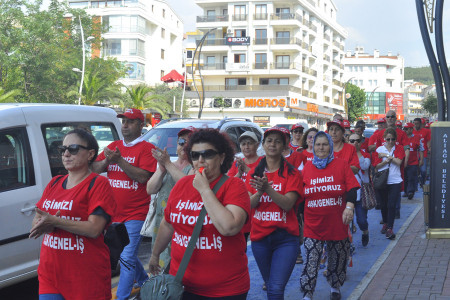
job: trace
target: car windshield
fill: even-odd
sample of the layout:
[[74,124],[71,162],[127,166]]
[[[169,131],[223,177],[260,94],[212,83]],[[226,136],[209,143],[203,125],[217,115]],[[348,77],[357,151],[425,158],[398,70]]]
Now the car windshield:
[[177,128],[159,128],[157,127],[152,129],[146,133],[145,138],[147,141],[160,148],[163,149],[167,146],[167,150],[170,156],[177,156],[176,152],[177,146],[178,133],[183,127]]

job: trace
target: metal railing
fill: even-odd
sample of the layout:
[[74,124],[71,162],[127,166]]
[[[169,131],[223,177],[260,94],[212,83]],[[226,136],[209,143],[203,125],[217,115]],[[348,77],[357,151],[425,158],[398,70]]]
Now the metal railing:
[[[226,45],[226,39],[224,38],[206,38],[203,45],[206,46],[217,46]],[[196,40],[196,46],[198,46],[200,42],[200,40]]]
[[[289,85],[206,85],[204,87],[204,91],[234,91],[232,90],[241,91],[290,91],[298,93],[302,93],[301,88],[295,86]],[[191,90],[194,88],[189,86],[186,90]]]
[[301,23],[303,19],[302,16],[296,13],[273,13],[270,16],[272,21],[273,20],[297,20]]
[[248,15],[246,14],[236,14],[232,16],[232,20],[235,21],[247,21],[248,17]]
[[104,48],[102,51],[104,57],[107,56],[121,56],[119,55],[128,56],[138,56],[144,58],[145,58],[145,52],[144,50],[132,51],[125,52],[120,49],[114,49]]
[[254,46],[255,45],[267,45],[268,41],[268,38],[257,38],[253,39]]
[[227,22],[229,19],[229,15],[227,14],[225,15],[220,15],[202,16],[197,16],[197,21],[198,23],[207,22]]
[[302,42],[298,38],[282,37],[271,38],[271,44],[282,45],[280,44],[285,44],[300,45],[298,46],[302,45]]
[[330,97],[326,96],[324,96],[324,102],[329,103],[330,103]]
[[337,86],[341,86],[341,82],[338,80],[334,79],[333,78],[332,83]]
[[254,69],[267,69],[268,67],[268,63],[266,62],[263,62],[259,63],[254,63],[253,66]]
[[296,64],[293,62],[274,62],[271,64],[271,68],[274,69],[294,69],[296,68]]
[[256,13],[253,15],[253,19],[256,20],[267,20],[268,16],[268,14],[266,13]]
[[214,63],[210,64],[205,64],[202,66],[201,67],[202,70],[224,70],[225,68],[225,63]]

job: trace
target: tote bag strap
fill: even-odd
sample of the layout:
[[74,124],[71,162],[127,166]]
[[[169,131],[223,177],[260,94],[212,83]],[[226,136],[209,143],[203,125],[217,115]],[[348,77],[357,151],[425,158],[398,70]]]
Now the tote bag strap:
[[[184,254],[176,275],[175,280],[181,283],[185,272],[194,249],[203,225],[204,220],[206,215],[206,210],[204,205],[203,205],[192,234],[185,252]],[[214,187],[212,191],[216,194],[217,192],[229,177],[224,174],[219,180]]]

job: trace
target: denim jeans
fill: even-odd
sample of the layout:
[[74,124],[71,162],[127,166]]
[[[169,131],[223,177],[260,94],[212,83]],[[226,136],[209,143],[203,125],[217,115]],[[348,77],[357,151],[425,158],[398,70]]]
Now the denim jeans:
[[137,256],[139,247],[142,237],[140,233],[144,221],[131,220],[124,223],[128,232],[130,242],[124,249],[120,257],[120,263],[121,269],[119,282],[117,292],[117,299],[121,300],[125,300],[129,297],[133,287],[134,282],[135,280],[140,287],[148,277],[148,276]]
[[401,190],[402,182],[397,184],[388,184],[386,189],[378,190],[382,197],[381,211],[383,222],[387,224],[388,228],[393,228],[395,218],[396,206],[397,202],[401,199]]
[[368,212],[366,208],[365,210],[362,206],[362,201],[356,201],[355,206],[356,220],[359,227],[361,231],[365,231],[368,230],[367,212]]
[[39,300],[65,300],[65,298],[60,294],[40,294],[39,296]]
[[296,259],[299,253],[299,240],[298,236],[291,235],[286,230],[278,229],[259,241],[252,241],[251,245],[254,256],[264,281],[267,287],[267,296],[269,300],[276,299],[284,299],[284,290],[294,268]]
[[404,173],[404,189],[406,194],[414,194],[417,186],[418,178],[418,165],[409,165],[405,168]]
[[425,184],[427,176],[427,169],[428,161],[428,157],[424,157],[423,164],[420,168],[420,173],[421,177],[420,182],[422,185]]

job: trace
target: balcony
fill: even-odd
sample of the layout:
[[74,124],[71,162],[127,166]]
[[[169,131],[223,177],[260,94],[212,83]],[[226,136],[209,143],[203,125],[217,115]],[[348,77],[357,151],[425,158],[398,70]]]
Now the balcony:
[[254,63],[253,66],[254,69],[267,69],[268,67],[268,63],[266,62],[263,62],[259,63]]
[[200,68],[203,70],[225,70],[225,63],[214,63],[210,64],[205,64]]
[[330,97],[326,96],[324,96],[324,102],[329,103],[330,103]]
[[337,86],[341,86],[341,82],[338,80],[334,79],[333,78],[332,83]]
[[127,51],[122,51],[121,49],[117,49],[105,48],[102,50],[103,56],[103,57],[112,56],[138,56],[144,58],[145,58],[145,52],[142,48],[142,50],[137,50],[136,52],[136,49]]
[[331,38],[328,34],[324,34],[324,39],[328,41],[329,42],[331,42]]
[[237,72],[241,71],[245,72],[250,71],[250,67],[249,63],[226,63],[225,65],[227,73],[228,72],[233,72],[233,71]]
[[293,62],[275,62],[271,64],[271,69],[296,69],[296,64]]
[[302,66],[302,72],[308,74],[312,76],[317,77],[317,71],[305,66]]
[[253,39],[254,46],[255,45],[267,45],[268,43],[268,38],[256,38],[258,39]]
[[302,16],[296,13],[274,13],[269,16],[271,16],[271,20],[297,20],[301,22],[302,22]]
[[299,46],[303,43],[298,38],[282,37],[279,37],[271,39],[271,43],[272,45],[274,44],[278,45],[287,44],[292,44],[299,45]]
[[302,90],[302,96],[307,97],[313,99],[317,99],[317,94],[313,92],[305,91],[307,90]]
[[[289,85],[206,85],[203,90],[208,92],[227,91],[290,91],[298,93],[302,92],[301,88],[295,86]],[[187,85],[186,90],[194,90],[192,87],[188,86]]]
[[268,16],[268,14],[266,13],[256,13],[253,15],[253,19],[256,20],[267,20]]
[[[226,45],[226,39],[224,38],[211,38],[213,39],[207,38],[204,43],[203,45],[206,46],[221,46]],[[196,46],[198,46],[200,42],[200,40],[196,40]]]
[[323,56],[323,60],[329,62],[331,58],[330,57],[329,55],[324,54]]
[[229,18],[229,17],[228,13],[227,15],[221,15],[203,16],[197,16],[197,21],[198,23],[209,22],[228,22]]
[[248,15],[246,14],[236,14],[232,16],[232,20],[235,21],[247,21],[248,17]]

